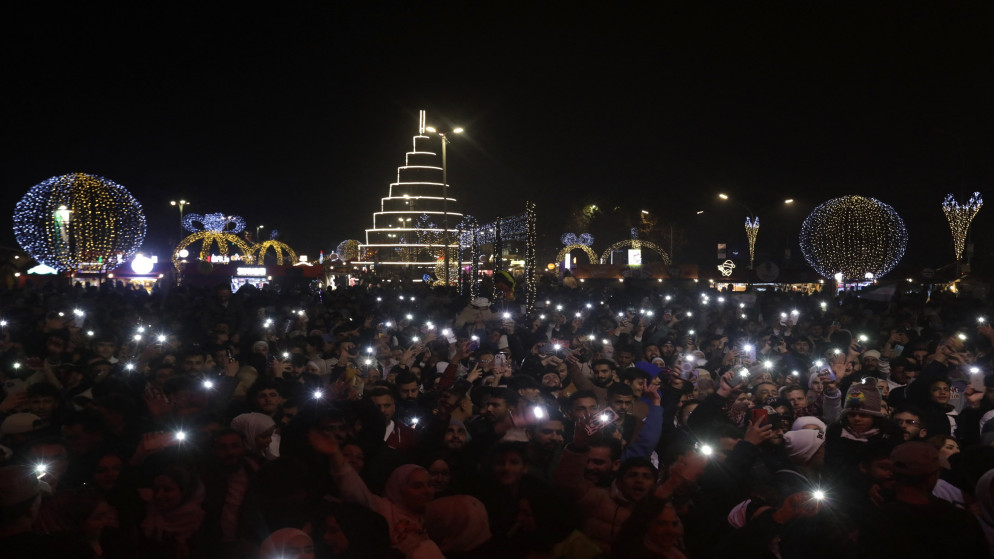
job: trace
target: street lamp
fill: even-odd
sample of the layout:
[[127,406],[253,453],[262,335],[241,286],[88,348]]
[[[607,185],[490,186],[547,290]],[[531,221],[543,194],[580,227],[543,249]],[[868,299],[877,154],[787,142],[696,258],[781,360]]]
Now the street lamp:
[[184,238],[183,237],[183,219],[184,207],[190,203],[182,199],[178,201],[174,200],[170,202],[170,205],[178,207],[179,211],[180,221],[180,239]]
[[[442,144],[442,161],[443,183],[443,239],[445,247],[444,250],[444,278],[445,286],[449,288],[450,282],[449,257],[449,231],[447,206],[448,198],[447,167],[447,145],[450,141],[446,133],[440,132],[434,127],[427,126],[425,130],[440,137]],[[451,133],[458,134],[462,133],[464,129],[460,127],[453,128]]]
[[265,225],[258,225],[256,228],[256,234],[255,239],[257,243],[260,242],[260,230],[265,227],[263,226]]

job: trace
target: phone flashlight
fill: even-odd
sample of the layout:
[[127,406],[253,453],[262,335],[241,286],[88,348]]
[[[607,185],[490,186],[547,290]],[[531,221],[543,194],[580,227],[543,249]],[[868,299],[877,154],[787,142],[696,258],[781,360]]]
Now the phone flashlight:
[[556,308],[557,311],[561,311],[563,310],[563,306],[560,304],[561,305],[557,305]]
[[589,309],[592,308],[593,305],[592,304],[588,302],[585,306]]
[[741,377],[745,378],[749,376],[749,371],[747,368],[743,367],[739,372],[740,377]]
[[962,341],[964,341],[968,338],[967,337],[965,334],[961,333],[957,333],[957,338]]
[[136,334],[133,336],[133,340],[137,342],[141,341],[142,339],[142,335],[140,334]]
[[384,323],[384,326],[388,328],[392,327],[392,323],[388,321]]
[[821,367],[825,364],[824,363],[823,361],[819,359],[814,362],[815,366],[820,368]]
[[987,319],[985,317],[981,316],[977,318],[977,322],[980,324],[986,323],[987,321]]
[[607,413],[603,413],[599,415],[599,419],[603,422],[607,422],[610,418],[610,417]]
[[533,414],[536,419],[543,419],[545,416],[545,410],[540,406],[534,406],[533,409]]
[[419,337],[415,336],[411,338],[413,342],[417,342],[419,341]]
[[692,316],[692,312],[691,311],[687,311],[686,314],[687,317],[691,317]]
[[554,344],[553,349],[556,351],[560,351],[562,348],[560,344]]
[[581,318],[582,316],[583,315],[579,312],[575,312],[575,317],[577,318]]
[[749,344],[747,344],[743,346],[743,350],[746,352],[750,352],[753,350],[753,346]]
[[315,390],[312,395],[314,399],[321,399],[323,396],[323,392],[319,390]]
[[[429,321],[428,320],[425,324],[426,328],[430,329],[434,329],[435,326],[434,326],[433,322]],[[443,333],[444,335],[444,330]]]
[[376,298],[377,302],[382,302],[382,297],[378,297]]
[[213,388],[214,384],[213,381],[209,380],[205,380],[203,383],[204,388],[209,389]]
[[161,334],[157,336],[157,341],[161,343],[163,343],[166,341],[167,337],[165,335],[161,335]]
[[73,309],[73,314],[76,316],[84,316],[85,313],[81,310],[77,308],[75,309]]
[[695,330],[692,329],[688,331],[688,335],[692,335],[691,336],[695,335]]
[[858,338],[861,342],[865,342],[864,343],[868,341],[868,336],[867,336],[864,334],[860,334]]
[[0,327],[6,327],[8,324],[9,323],[5,320],[0,320]]
[[34,470],[36,474],[39,478],[43,476],[47,473],[47,464],[43,463],[39,463],[34,466]]
[[127,363],[124,368],[126,369],[124,370],[132,371],[135,369],[135,365],[132,363]]
[[282,355],[283,359],[285,359],[289,358],[290,355],[289,352],[283,352]]
[[725,298],[720,296],[717,300],[719,303],[723,303],[725,302]]
[[603,339],[602,342],[604,345],[608,345],[610,344],[610,340],[606,339]]
[[186,440],[187,436],[185,432],[180,430],[175,432],[174,436],[177,441],[182,441]]
[[540,314],[539,316],[540,320],[546,320],[546,315],[544,314]]
[[399,300],[403,300],[406,298],[402,295],[399,295]]
[[443,329],[442,331],[442,335],[445,336],[450,336],[451,334],[451,330],[449,329]]
[[505,320],[511,318],[511,314],[507,312],[506,312],[504,314],[503,312],[503,317]]
[[794,310],[791,310],[791,315],[798,315],[799,313],[800,312],[796,309],[792,309]]
[[812,492],[812,497],[816,500],[820,501],[825,499],[826,495],[824,491],[819,489]]
[[373,352],[373,348],[371,347],[367,347],[366,350],[367,353],[371,353]]
[[416,426],[419,422],[419,418],[417,417],[412,417],[411,420],[410,419],[412,425]]
[[367,365],[367,366],[372,364],[372,360],[367,358],[367,359],[364,360],[364,364]]
[[773,363],[771,360],[768,360],[764,361],[764,367],[768,369],[772,368],[773,367]]
[[92,337],[95,336],[95,332],[93,330],[89,330],[85,333],[88,337]]
[[408,321],[413,320],[413,316],[412,314],[408,314],[407,313],[406,318]]
[[792,376],[800,376],[800,373],[796,370],[792,370],[791,373]]
[[700,453],[705,456],[711,456],[713,453],[713,449],[710,445],[704,444],[699,447]]
[[974,366],[970,368],[970,372],[974,374],[981,372],[979,368]]

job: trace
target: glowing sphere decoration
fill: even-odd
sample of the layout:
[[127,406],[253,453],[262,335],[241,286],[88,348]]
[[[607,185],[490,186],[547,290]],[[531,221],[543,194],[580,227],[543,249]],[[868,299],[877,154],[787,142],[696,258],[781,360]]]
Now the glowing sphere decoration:
[[904,222],[892,207],[876,199],[855,195],[848,195],[827,201],[816,208],[804,221],[799,238],[800,247],[808,263],[820,274],[827,278],[834,278],[841,273],[843,281],[861,281],[868,277],[879,278],[892,270],[904,255],[907,242],[907,232]]
[[121,263],[130,259],[140,247],[146,233],[146,223],[141,204],[122,186],[106,178],[77,172],[50,178],[32,187],[16,205],[14,215],[14,231],[18,244],[37,261],[61,271],[95,270],[112,270]]

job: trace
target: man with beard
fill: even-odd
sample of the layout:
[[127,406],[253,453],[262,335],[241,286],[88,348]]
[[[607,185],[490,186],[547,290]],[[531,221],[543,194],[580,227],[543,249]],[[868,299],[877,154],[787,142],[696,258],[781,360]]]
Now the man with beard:
[[564,425],[563,418],[556,412],[546,412],[546,418],[528,426],[525,430],[529,442],[526,452],[526,462],[530,474],[546,481],[550,481],[553,471],[558,464],[564,443]]

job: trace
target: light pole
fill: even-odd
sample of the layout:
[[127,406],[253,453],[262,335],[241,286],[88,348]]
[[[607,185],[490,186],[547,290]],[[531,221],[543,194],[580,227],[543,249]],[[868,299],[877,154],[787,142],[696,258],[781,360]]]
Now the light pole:
[[180,235],[178,241],[183,239],[183,219],[184,207],[190,203],[182,199],[178,201],[174,200],[170,202],[170,205],[178,207],[179,211],[180,221]]
[[[437,131],[437,129],[429,126],[424,129],[439,136],[442,144],[443,202],[443,231],[444,253],[444,278],[445,286],[448,288],[450,284],[449,255],[449,231],[447,206],[448,198],[447,167],[447,145],[450,141],[445,133]],[[462,133],[465,129],[457,127],[452,130],[452,133],[458,134]]]
[[259,225],[256,227],[256,231],[255,242],[258,243],[260,242],[260,230],[265,227],[263,226],[265,225]]

